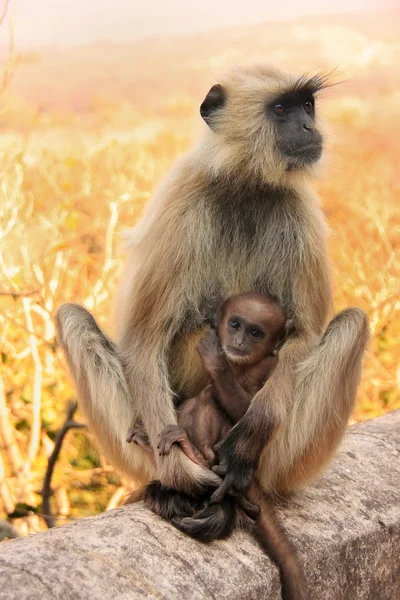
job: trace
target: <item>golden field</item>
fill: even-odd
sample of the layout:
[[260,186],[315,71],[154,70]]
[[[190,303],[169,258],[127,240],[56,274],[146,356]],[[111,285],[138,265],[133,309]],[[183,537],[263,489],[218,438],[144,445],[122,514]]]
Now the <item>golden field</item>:
[[[327,22],[314,18],[287,24],[261,25],[193,36],[123,45],[98,44],[72,49],[21,54],[13,79],[0,98],[0,354],[0,515],[11,515],[15,527],[23,534],[44,528],[40,494],[47,462],[69,400],[75,395],[61,355],[56,346],[53,317],[57,307],[66,300],[84,304],[109,331],[111,301],[124,255],[118,251],[120,233],[134,224],[155,187],[174,160],[191,144],[203,127],[197,110],[217,72],[229,65],[251,59],[270,59],[300,71],[339,67],[344,83],[321,94],[322,110],[332,132],[324,179],[316,182],[331,230],[329,246],[334,278],[335,310],[356,304],[369,313],[373,335],[353,420],[365,420],[400,407],[400,185],[399,181],[400,97],[400,40],[393,15],[373,15],[369,17],[334,17]],[[120,480],[97,453],[87,432],[71,429],[65,440],[53,479],[54,498],[53,509],[59,523],[103,510],[121,497]]]

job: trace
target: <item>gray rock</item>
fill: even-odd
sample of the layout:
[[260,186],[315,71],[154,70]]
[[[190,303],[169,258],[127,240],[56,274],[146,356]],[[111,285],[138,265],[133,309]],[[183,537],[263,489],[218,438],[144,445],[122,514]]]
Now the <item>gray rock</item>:
[[[117,509],[36,535],[0,544],[0,599],[8,599],[139,599],[144,598],[170,600],[244,600],[280,598],[279,581],[276,569],[260,549],[249,531],[236,532],[231,539],[204,545],[186,537],[139,504]],[[312,598],[320,600],[400,600],[400,410],[383,417],[351,427],[332,467],[318,483],[293,497],[286,506],[279,509],[282,521],[297,548],[309,582]]]

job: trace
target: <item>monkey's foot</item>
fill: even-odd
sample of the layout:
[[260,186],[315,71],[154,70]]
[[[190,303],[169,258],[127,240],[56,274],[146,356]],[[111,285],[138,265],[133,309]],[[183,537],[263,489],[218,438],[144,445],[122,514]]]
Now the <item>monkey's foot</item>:
[[134,443],[146,451],[150,449],[150,445],[148,441],[144,435],[141,429],[136,427],[132,427],[128,432],[127,439],[126,437],[126,442],[130,443]]
[[128,435],[126,439],[126,442],[135,444],[143,450],[148,454],[154,466],[156,466],[153,450],[147,438],[143,433],[142,429],[136,427],[132,427],[128,432]]
[[147,485],[144,491],[144,499],[145,505],[149,507],[152,511],[170,522],[174,518],[181,519],[193,515],[198,508],[198,501],[193,497],[189,495],[164,486],[160,482],[156,480]]
[[232,496],[224,499],[222,503],[213,505],[207,504],[200,510],[190,516],[182,518],[176,517],[171,519],[172,524],[181,531],[194,538],[204,542],[208,542],[217,539],[223,539],[230,536],[235,526],[236,518],[235,502]]
[[260,512],[259,507],[248,500],[245,496],[240,494],[236,496],[236,500],[238,505],[248,517],[255,521]]
[[204,465],[205,463],[200,454],[191,443],[185,429],[177,425],[167,425],[162,431],[159,437],[157,448],[160,456],[167,455],[170,453],[173,444],[178,444],[189,459],[193,462],[200,465]]

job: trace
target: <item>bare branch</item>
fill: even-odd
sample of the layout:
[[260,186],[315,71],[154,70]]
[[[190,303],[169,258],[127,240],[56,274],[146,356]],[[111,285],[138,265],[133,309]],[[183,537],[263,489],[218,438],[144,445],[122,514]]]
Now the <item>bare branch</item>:
[[52,494],[51,485],[51,481],[54,469],[56,463],[66,434],[72,428],[85,428],[86,426],[73,420],[73,417],[77,408],[76,402],[72,401],[68,404],[67,414],[64,423],[60,430],[58,431],[53,451],[49,457],[42,492],[42,515],[48,527],[51,528],[56,525],[55,518],[52,513],[50,502],[50,498]]
[[36,333],[36,332],[30,330],[24,325],[11,317],[7,314],[2,311],[0,311],[0,316],[11,324],[18,328],[22,329],[31,336],[34,336],[39,339],[42,343],[49,344],[41,335]]
[[9,296],[15,299],[19,297],[28,297],[36,294],[39,293],[39,290],[34,290],[30,291],[23,292],[7,291],[0,291],[0,296]]

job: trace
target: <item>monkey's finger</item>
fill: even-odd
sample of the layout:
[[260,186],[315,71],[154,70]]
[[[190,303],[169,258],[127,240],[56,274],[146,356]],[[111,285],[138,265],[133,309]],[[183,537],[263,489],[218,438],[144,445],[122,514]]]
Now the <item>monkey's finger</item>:
[[219,457],[220,449],[222,445],[222,441],[221,441],[214,445],[213,450],[217,457]]
[[177,428],[176,424],[172,424],[165,426],[162,431],[158,434],[158,443],[162,440],[164,436],[169,434]]
[[223,499],[228,493],[231,490],[233,483],[232,479],[228,476],[226,476],[221,485],[217,488],[211,496],[210,499],[210,503],[212,504],[216,503],[220,503]]
[[237,503],[239,506],[247,516],[254,520],[259,514],[260,510],[258,506],[252,503],[246,498],[242,495],[237,495],[236,498]]
[[160,456],[164,455],[168,455],[170,453],[173,441],[165,438],[161,439],[158,445],[158,449],[159,453]]
[[216,465],[212,467],[212,471],[218,475],[222,477],[223,477],[226,475],[227,471],[226,467],[223,465]]
[[136,435],[137,433],[137,429],[133,428],[131,428],[128,432],[126,440],[126,442],[131,443]]

